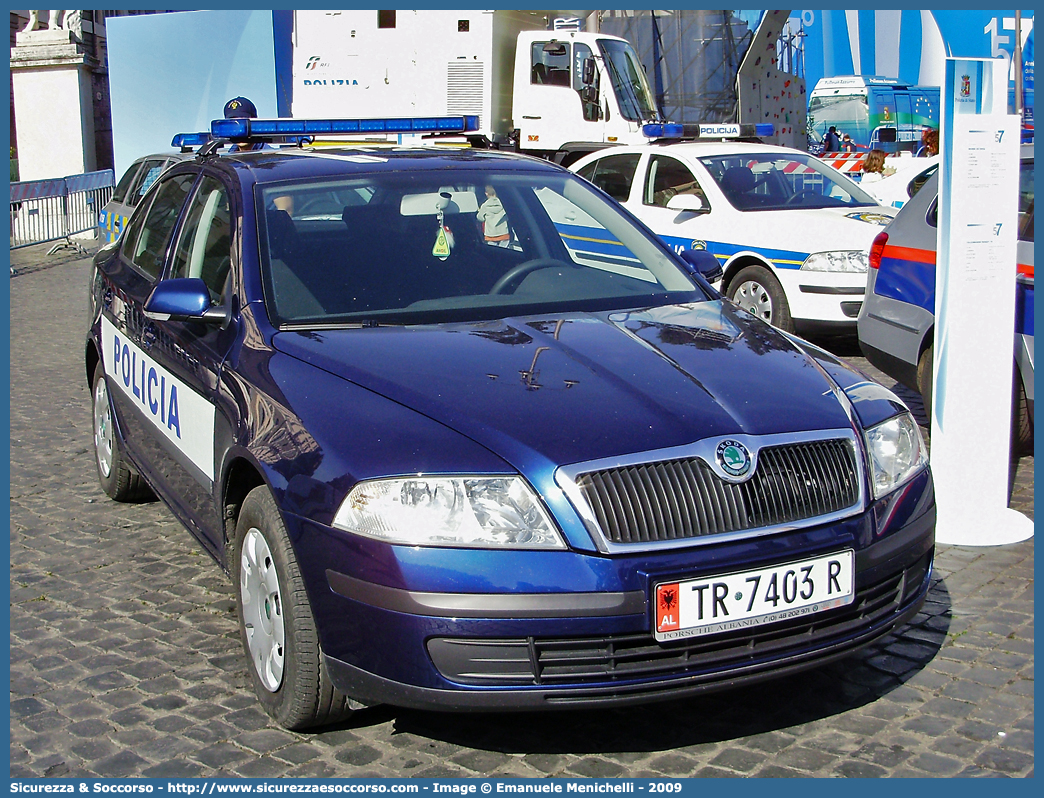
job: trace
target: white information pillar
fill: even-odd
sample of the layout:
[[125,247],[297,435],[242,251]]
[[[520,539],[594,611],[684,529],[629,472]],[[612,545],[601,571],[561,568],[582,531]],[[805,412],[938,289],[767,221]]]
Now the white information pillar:
[[1033,524],[1026,516],[1008,508],[1017,241],[1017,203],[1019,172],[1019,117],[1006,114],[1007,71],[1002,60],[947,58],[941,118],[943,148],[940,175],[931,457],[938,507],[937,540],[941,543],[976,546],[999,545],[1029,539],[1033,534]]

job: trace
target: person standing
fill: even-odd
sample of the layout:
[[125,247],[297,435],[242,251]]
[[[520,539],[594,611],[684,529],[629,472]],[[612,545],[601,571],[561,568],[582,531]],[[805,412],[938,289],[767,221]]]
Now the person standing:
[[840,149],[840,140],[835,126],[830,126],[827,133],[824,138],[825,152],[838,152]]
[[[240,96],[230,99],[224,106],[223,113],[224,119],[257,118],[257,110],[252,101],[245,97]],[[266,149],[264,142],[256,141],[233,145],[228,152],[239,152]]]

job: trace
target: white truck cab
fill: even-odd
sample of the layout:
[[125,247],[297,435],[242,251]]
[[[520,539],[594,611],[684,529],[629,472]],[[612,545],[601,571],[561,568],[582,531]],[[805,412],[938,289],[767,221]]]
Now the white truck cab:
[[661,119],[638,56],[626,39],[602,34],[547,29],[547,17],[537,12],[501,10],[429,10],[386,12],[350,10],[334,12],[296,12],[294,25],[292,116],[297,117],[334,116],[388,116],[391,110],[415,116],[478,115],[479,127],[473,138],[567,163],[608,144],[642,143],[641,124]]
[[608,35],[567,31],[523,31],[517,36],[515,56],[513,115],[520,150],[556,155],[559,160],[570,160],[607,144],[643,144],[642,124],[661,120],[645,74],[635,50],[625,39]]

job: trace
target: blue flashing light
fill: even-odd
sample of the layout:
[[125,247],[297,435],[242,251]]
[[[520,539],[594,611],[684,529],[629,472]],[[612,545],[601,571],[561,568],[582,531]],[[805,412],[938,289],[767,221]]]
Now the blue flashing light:
[[643,136],[652,139],[695,139],[699,138],[716,139],[728,139],[770,136],[775,135],[774,124],[760,124],[713,123],[715,124],[648,123],[642,126]]
[[689,137],[694,133],[691,126],[678,123],[648,123],[643,126],[643,134],[648,138],[669,138],[673,139]]
[[211,141],[211,134],[207,132],[200,132],[198,133],[184,133],[175,135],[172,140],[171,147],[183,148],[203,146]]
[[479,130],[478,116],[451,116],[447,117],[353,119],[253,119],[242,118],[213,120],[210,131],[214,137],[233,140],[282,136],[321,135],[361,133],[398,133],[465,132]]

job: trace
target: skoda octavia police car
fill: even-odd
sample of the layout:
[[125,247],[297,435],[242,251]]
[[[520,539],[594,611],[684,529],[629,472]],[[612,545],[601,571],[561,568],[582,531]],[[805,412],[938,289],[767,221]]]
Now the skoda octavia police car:
[[[866,285],[867,253],[876,233],[893,218],[895,210],[880,206],[872,196],[818,158],[797,150],[732,139],[771,131],[773,125],[687,125],[658,123],[645,125],[644,132],[655,139],[651,145],[615,147],[586,156],[569,167],[620,202],[676,250],[684,248],[710,251],[720,260],[724,273],[721,291],[746,310],[784,330],[854,332]],[[698,134],[697,140],[683,141],[684,137]]]
[[325,723],[373,703],[444,709],[568,708],[666,699],[783,674],[847,655],[911,618],[926,596],[933,558],[935,514],[932,480],[917,426],[897,397],[836,359],[723,301],[699,274],[700,256],[678,256],[605,194],[559,166],[510,154],[434,147],[269,149],[224,154],[222,144],[271,133],[475,126],[474,118],[423,120],[217,120],[212,144],[163,173],[135,211],[119,241],[100,250],[94,262],[85,365],[92,392],[97,465],[103,489],[115,500],[133,500],[153,490],[232,576],[251,679],[266,711],[290,729]]

